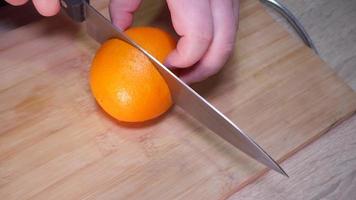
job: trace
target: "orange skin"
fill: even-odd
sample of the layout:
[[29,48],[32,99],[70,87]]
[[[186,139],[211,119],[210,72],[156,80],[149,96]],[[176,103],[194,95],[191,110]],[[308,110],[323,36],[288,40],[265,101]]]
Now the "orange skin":
[[[139,122],[149,120],[158,117],[169,109],[172,104],[171,95],[167,84],[150,60],[141,52],[124,41],[117,39],[110,39],[104,43],[97,52],[93,61],[90,73],[90,82],[91,90],[99,105],[110,115],[118,120],[126,122]],[[126,30],[126,34],[159,60],[162,63],[169,53],[175,48],[176,44],[175,40],[167,33],[157,28],[147,27],[137,27]]]

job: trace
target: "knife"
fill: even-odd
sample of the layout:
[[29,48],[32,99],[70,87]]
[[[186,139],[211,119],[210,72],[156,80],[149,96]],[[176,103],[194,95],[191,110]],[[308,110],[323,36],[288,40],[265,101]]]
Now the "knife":
[[268,167],[283,175],[288,176],[286,173],[272,157],[267,154],[264,150],[228,118],[181,80],[166,67],[144,49],[126,35],[123,31],[116,27],[96,10],[95,8],[90,5],[88,0],[61,0],[61,7],[67,15],[75,21],[80,22],[85,22],[88,34],[99,43],[102,43],[111,38],[118,38],[128,43],[143,52],[155,65],[157,69],[165,79],[171,92],[174,103],[179,106],[194,118],[216,134],[246,154]]

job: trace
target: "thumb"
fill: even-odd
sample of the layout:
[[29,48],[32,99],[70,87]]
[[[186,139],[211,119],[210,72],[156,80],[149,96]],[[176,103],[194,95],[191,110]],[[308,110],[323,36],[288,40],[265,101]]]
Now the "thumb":
[[112,20],[113,24],[123,30],[127,29],[132,23],[133,19],[133,12],[137,10],[141,2],[141,0],[110,0],[109,8],[111,20]]

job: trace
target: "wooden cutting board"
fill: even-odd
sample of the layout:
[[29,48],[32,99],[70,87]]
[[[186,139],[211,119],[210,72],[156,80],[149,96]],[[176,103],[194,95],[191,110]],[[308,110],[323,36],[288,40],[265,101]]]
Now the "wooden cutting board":
[[[224,199],[267,171],[262,165],[250,159],[221,139],[201,126],[178,107],[174,107],[161,118],[144,124],[130,125],[117,122],[106,115],[96,104],[90,93],[88,83],[88,71],[94,52],[98,47],[78,25],[72,23],[64,17],[60,16],[31,24],[3,33],[0,42],[0,199],[188,199]],[[241,4],[239,35],[234,55],[218,75],[200,84],[194,88],[235,122],[275,158],[282,161],[355,112],[356,108],[356,94],[336,76],[328,66],[298,40],[292,37],[268,15],[256,0],[243,0]],[[138,23],[147,23],[154,19],[159,21],[166,16],[149,10],[157,8],[161,4],[153,4],[138,15]],[[96,6],[104,9],[106,1],[93,1]],[[145,13],[150,15],[155,17],[148,18]]]

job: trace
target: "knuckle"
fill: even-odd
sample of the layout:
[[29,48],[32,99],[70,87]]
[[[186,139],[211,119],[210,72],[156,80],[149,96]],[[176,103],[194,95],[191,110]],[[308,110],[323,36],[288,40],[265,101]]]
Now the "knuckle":
[[204,79],[214,75],[218,73],[222,67],[223,66],[217,65],[208,65],[210,66],[206,66],[204,70],[203,70],[201,75]]
[[231,41],[233,42],[227,42],[222,45],[221,50],[222,53],[228,55],[230,55],[233,51],[235,47],[235,42]]
[[209,33],[201,34],[202,33],[198,33],[195,35],[193,36],[195,37],[197,41],[209,44],[212,42],[213,38],[213,34]]
[[208,76],[212,76],[218,73],[222,67],[223,66],[214,66],[209,69],[208,70],[208,71],[206,75],[206,76],[210,77]]

